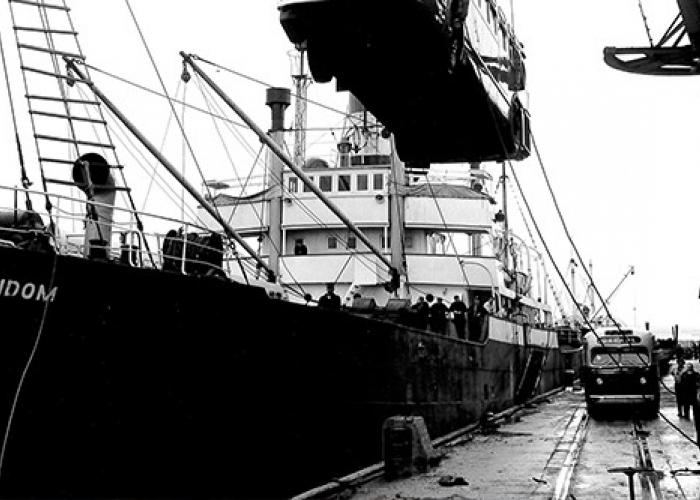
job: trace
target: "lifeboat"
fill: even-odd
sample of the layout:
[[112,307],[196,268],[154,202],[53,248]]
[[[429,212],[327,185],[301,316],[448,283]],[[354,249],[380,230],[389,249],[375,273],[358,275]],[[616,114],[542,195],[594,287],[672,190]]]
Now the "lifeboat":
[[492,0],[473,1],[465,0],[285,0],[279,6],[281,23],[291,43],[307,50],[311,73],[317,82],[328,82],[335,77],[338,90],[349,90],[394,134],[400,159],[412,162],[477,162],[524,158],[530,153],[529,116],[518,95],[525,87],[524,54],[501,10]]

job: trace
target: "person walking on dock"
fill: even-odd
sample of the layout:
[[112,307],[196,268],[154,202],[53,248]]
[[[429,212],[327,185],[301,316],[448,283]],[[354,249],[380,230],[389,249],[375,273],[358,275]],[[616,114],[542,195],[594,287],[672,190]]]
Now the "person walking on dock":
[[683,416],[682,408],[683,404],[683,396],[681,388],[681,377],[684,371],[685,366],[685,362],[683,358],[678,358],[676,363],[671,368],[670,373],[674,378],[674,390],[676,399],[678,415],[679,417]]
[[693,364],[689,362],[681,375],[680,393],[682,396],[682,418],[690,419],[690,407],[692,404],[694,411],[694,416],[697,426],[700,415],[700,409],[697,408],[698,404],[697,399],[697,388],[700,383],[700,374],[695,371]]

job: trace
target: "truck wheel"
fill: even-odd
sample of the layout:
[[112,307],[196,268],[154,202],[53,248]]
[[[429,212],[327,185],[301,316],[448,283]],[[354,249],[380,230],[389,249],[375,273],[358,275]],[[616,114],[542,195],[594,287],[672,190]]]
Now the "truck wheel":
[[594,420],[600,420],[602,417],[602,412],[599,406],[595,405],[592,403],[588,403],[587,406],[587,412],[590,418]]

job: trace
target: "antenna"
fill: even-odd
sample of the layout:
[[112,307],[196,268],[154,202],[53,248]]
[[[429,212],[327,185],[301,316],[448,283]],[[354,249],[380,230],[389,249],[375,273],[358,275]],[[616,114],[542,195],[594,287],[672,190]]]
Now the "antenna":
[[306,60],[306,44],[296,44],[296,49],[289,52],[291,67],[291,75],[294,82],[295,90],[294,141],[294,149],[293,160],[296,165],[303,165],[306,157],[306,138],[307,116],[307,100],[308,88],[312,82],[312,80],[308,72]]

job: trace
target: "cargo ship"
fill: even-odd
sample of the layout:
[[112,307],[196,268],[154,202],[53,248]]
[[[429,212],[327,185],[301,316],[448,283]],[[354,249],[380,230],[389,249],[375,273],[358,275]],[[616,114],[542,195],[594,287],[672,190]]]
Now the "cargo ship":
[[[0,338],[0,424],[4,436],[0,457],[0,495],[5,498],[141,498],[286,497],[381,459],[381,427],[386,418],[397,415],[421,415],[434,438],[561,384],[565,370],[576,364],[578,335],[568,325],[557,325],[549,300],[542,257],[509,229],[506,206],[498,206],[488,172],[476,162],[456,176],[406,166],[371,110],[353,98],[347,120],[361,119],[366,126],[345,129],[333,161],[309,158],[299,165],[284,154],[284,110],[290,102],[286,89],[268,89],[267,97],[274,116],[269,135],[254,125],[190,54],[183,54],[183,80],[194,78],[208,85],[256,131],[268,150],[268,176],[261,192],[242,195],[242,191],[201,192],[193,187],[92,81],[66,4],[8,1],[21,64],[37,157],[27,151],[4,164],[19,163],[21,187],[1,186],[5,206],[0,217],[0,306],[4,324]],[[110,132],[112,120],[123,125],[201,207],[194,221],[136,211],[127,181],[130,165],[120,161]],[[341,304],[323,308],[321,298],[332,283]],[[425,314],[416,302],[433,300],[445,304]],[[76,220],[85,225],[80,235],[71,230]],[[249,241],[259,240],[261,252],[254,252]],[[36,189],[29,183],[32,175],[41,180]],[[79,214],[64,207],[85,207]]]

